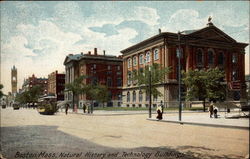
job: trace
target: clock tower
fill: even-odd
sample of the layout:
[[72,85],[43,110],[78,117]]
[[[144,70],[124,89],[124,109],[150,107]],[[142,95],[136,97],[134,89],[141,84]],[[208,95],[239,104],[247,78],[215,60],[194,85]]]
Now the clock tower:
[[12,94],[17,93],[17,70],[15,66],[13,66],[13,68],[11,70],[11,80]]

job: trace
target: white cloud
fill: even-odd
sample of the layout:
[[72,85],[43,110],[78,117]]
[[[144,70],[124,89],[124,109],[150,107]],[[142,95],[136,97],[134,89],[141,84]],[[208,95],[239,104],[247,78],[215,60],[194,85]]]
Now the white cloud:
[[158,25],[158,21],[160,17],[159,16],[156,9],[152,8],[139,6],[134,9],[134,14],[135,15],[131,16],[130,20],[138,20],[143,22],[149,25],[155,26],[153,25]]
[[186,30],[199,29],[205,27],[206,21],[207,21],[207,17],[203,18],[200,17],[198,12],[196,10],[190,9],[179,9],[181,10],[177,10],[174,14],[171,15],[169,20],[165,27],[162,28],[165,29],[168,31],[172,31],[174,32]]
[[[15,37],[11,38],[10,42],[2,45],[1,51],[3,54],[1,63],[2,67],[1,73],[4,75],[1,82],[5,85],[4,92],[10,91],[10,70],[14,63],[18,70],[18,88],[20,88],[23,82],[23,79],[34,74],[39,77],[47,77],[48,74],[56,70],[64,71],[64,67],[63,62],[66,56],[70,53],[76,54],[82,52],[86,53],[87,51],[92,50],[96,47],[98,48],[99,52],[103,52],[99,50],[106,50],[107,54],[118,55],[120,50],[133,44],[128,41],[133,38],[137,35],[136,31],[132,29],[126,28],[118,30],[119,34],[107,37],[105,37],[105,34],[91,31],[86,26],[82,28],[82,32],[78,34],[70,32],[65,32],[60,29],[57,25],[52,22],[48,21],[39,21],[38,25],[29,25],[21,24],[17,26],[17,30],[20,35]],[[86,40],[84,44],[74,44],[82,39]]]

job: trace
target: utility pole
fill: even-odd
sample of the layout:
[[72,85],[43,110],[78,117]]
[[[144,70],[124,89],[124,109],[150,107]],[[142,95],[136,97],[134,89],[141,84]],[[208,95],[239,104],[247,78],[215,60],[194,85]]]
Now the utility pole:
[[151,68],[149,65],[149,117],[150,119],[152,115],[151,114],[151,103],[152,105],[151,96]]
[[179,121],[181,121],[182,113],[181,115],[182,111],[181,96],[181,59],[180,61],[181,57],[181,42],[180,31],[178,31],[178,37],[179,45],[177,50],[178,64],[178,82],[179,98]]

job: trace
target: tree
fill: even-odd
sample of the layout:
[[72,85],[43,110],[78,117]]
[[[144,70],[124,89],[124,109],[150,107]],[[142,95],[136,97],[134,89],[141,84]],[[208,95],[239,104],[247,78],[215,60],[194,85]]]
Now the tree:
[[20,103],[23,104],[30,103],[34,103],[38,102],[39,97],[42,95],[42,87],[38,85],[36,86],[35,86],[26,91],[22,93],[17,94],[17,95],[15,100]]
[[103,104],[103,108],[104,107],[104,103],[109,101],[110,99],[108,92],[109,92],[107,87],[104,85],[97,85],[95,89],[96,90],[92,92],[92,95],[94,98],[95,99],[99,102]]
[[77,95],[82,94],[80,93],[85,93],[86,91],[85,85],[84,85],[83,81],[86,77],[87,79],[87,77],[83,75],[84,76],[81,76],[77,78],[71,83],[66,84],[65,87],[67,90],[72,92],[72,97],[73,95],[72,103],[74,107],[75,101],[75,100],[74,96]]
[[168,67],[164,68],[159,65],[160,64],[155,63],[151,65],[149,70],[149,66],[147,66],[143,69],[141,69],[138,71],[133,71],[132,77],[128,80],[133,80],[138,85],[140,89],[145,90],[143,91],[147,93],[145,94],[149,94],[150,90],[149,85],[150,77],[151,75],[151,95],[155,96],[155,97],[159,96],[163,96],[161,92],[157,90],[157,84],[163,83],[165,75],[169,73],[172,70]]
[[213,69],[203,70],[190,70],[187,72],[183,72],[184,78],[182,79],[184,83],[187,88],[186,99],[189,100],[198,99],[203,101],[203,111],[205,111],[205,103],[208,98],[211,101],[217,101],[217,100],[221,101],[225,100],[225,96],[226,92],[225,88],[221,83],[221,82],[224,77],[224,72],[220,71],[217,67]]
[[3,90],[3,85],[1,83],[0,85],[0,97],[1,99],[3,95],[2,88]]

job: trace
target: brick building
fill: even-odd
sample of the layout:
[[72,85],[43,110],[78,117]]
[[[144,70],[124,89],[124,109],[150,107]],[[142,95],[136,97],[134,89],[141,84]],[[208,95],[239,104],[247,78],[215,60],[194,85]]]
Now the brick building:
[[30,89],[35,86],[41,86],[42,90],[42,94],[45,95],[47,95],[48,91],[48,87],[47,82],[48,84],[48,79],[46,78],[38,78],[33,74],[32,76],[25,80],[24,81],[23,85],[22,86],[22,92],[25,91],[26,91]]
[[59,74],[58,71],[55,71],[48,75],[48,93],[49,95],[53,95],[57,97],[57,101],[62,101],[64,100],[64,96],[65,82],[65,74]]
[[146,98],[146,94],[139,90],[138,87],[128,80],[131,75],[133,70],[137,70],[153,63],[158,63],[165,67],[172,67],[172,72],[165,77],[165,81],[158,85],[157,89],[162,92],[163,96],[157,98],[152,101],[154,106],[162,100],[165,102],[165,106],[174,106],[178,98],[178,59],[176,55],[177,49],[180,43],[182,53],[181,64],[182,70],[187,71],[190,69],[206,69],[215,67],[219,67],[220,69],[225,71],[225,77],[224,82],[228,89],[227,94],[227,100],[244,100],[246,88],[245,83],[245,66],[244,62],[245,54],[245,47],[249,44],[238,42],[216,27],[209,21],[206,27],[198,30],[189,30],[181,32],[179,41],[177,33],[163,32],[159,30],[159,34],[152,37],[132,46],[121,51],[123,55],[123,97],[123,106],[128,106],[143,107],[148,106],[148,99]]
[[[103,55],[99,55],[97,52],[97,48],[94,49],[94,54],[91,54],[90,50],[87,54],[80,53],[82,54],[69,54],[66,58],[64,62],[66,73],[66,83],[70,83],[74,81],[79,76],[85,75],[89,77],[82,82],[86,83],[84,84],[97,83],[108,86],[109,94],[112,100],[106,104],[109,106],[121,106],[122,84],[122,76],[123,72],[122,63],[122,57],[119,57],[107,55],[103,51]],[[80,95],[74,97],[78,103],[78,107],[82,107],[83,103],[89,102],[89,98],[84,95]],[[72,100],[72,93],[66,90],[65,93],[65,100]],[[97,102],[95,102],[95,106],[101,105]]]

